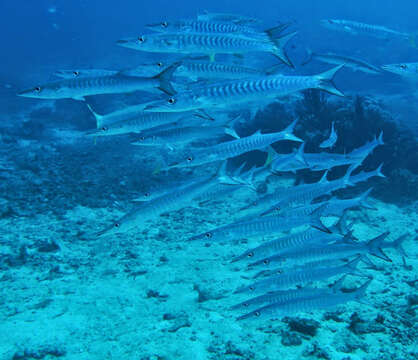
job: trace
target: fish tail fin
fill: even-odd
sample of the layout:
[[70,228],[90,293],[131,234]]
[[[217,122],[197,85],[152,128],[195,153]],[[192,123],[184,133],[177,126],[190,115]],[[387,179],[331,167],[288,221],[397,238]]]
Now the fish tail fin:
[[374,172],[375,172],[375,176],[379,177],[386,178],[386,177],[382,172],[383,163],[381,163],[378,167]]
[[327,204],[323,204],[312,212],[310,220],[310,225],[314,228],[323,232],[330,233],[332,232],[323,224],[321,220],[321,216]]
[[269,167],[274,160],[277,156],[277,152],[270,146],[268,149],[267,156],[266,160],[264,164],[265,167]]
[[297,150],[294,157],[295,157],[296,160],[304,164],[308,167],[309,167],[309,165],[305,157],[304,149],[305,147],[305,143],[302,143],[298,149]]
[[274,35],[270,35],[268,34],[270,39],[274,46],[273,53],[278,59],[290,67],[294,68],[294,66],[284,49],[285,46],[290,39],[294,37],[297,33],[298,32],[293,32],[280,37],[274,37]]
[[377,139],[377,144],[379,145],[383,145],[385,144],[383,140],[383,131],[381,131],[378,138]]
[[344,176],[343,181],[345,186],[353,186],[355,185],[351,182],[350,178],[353,172],[359,165],[358,163],[353,163],[348,169],[345,175]]
[[284,133],[286,140],[290,140],[303,143],[304,141],[295,135],[294,134],[294,130],[297,123],[297,119],[295,119],[292,123],[283,130],[282,133]]
[[357,268],[358,265],[362,259],[362,256],[357,256],[357,257],[349,262],[345,265],[349,270],[349,272],[351,275],[364,276],[364,273],[363,273],[359,270]]
[[301,66],[305,66],[307,64],[312,61],[313,57],[313,53],[310,48],[306,48],[307,55],[307,59],[303,62],[302,61]]
[[235,122],[239,120],[241,116],[237,116],[239,117],[234,117],[229,119],[228,121],[223,127],[225,134],[229,135],[237,139],[241,138],[240,137],[236,132],[234,126]]
[[372,191],[373,189],[374,188],[370,188],[360,195],[360,206],[364,208],[373,210],[377,210],[376,207],[375,207],[368,203],[368,197]]
[[345,274],[340,278],[332,285],[331,289],[334,293],[340,291],[342,288],[343,283],[347,275]]
[[402,245],[402,244],[405,240],[408,237],[409,233],[405,233],[391,243],[391,247],[395,248],[402,256],[407,257],[408,257]]
[[382,247],[384,240],[389,234],[389,232],[386,232],[370,240],[367,244],[368,249],[370,254],[389,262],[393,261],[383,252]]
[[269,38],[273,38],[277,37],[291,25],[290,23],[283,23],[271,28],[264,30],[264,34],[265,32]]
[[177,93],[176,92],[172,86],[171,81],[173,74],[179,66],[180,66],[181,62],[176,62],[160,73],[154,77],[154,78],[159,80],[159,84],[158,88],[165,93],[169,95],[173,95]]
[[89,110],[95,118],[96,122],[96,125],[97,129],[101,128],[103,124],[102,123],[102,119],[104,116],[99,114],[96,112],[94,110],[90,104],[86,102],[86,105]]
[[354,291],[353,295],[355,299],[356,300],[358,301],[365,296],[366,291],[368,287],[373,279],[374,278],[371,278],[368,280],[362,285],[357,289]]
[[343,64],[340,65],[335,67],[334,68],[320,74],[316,75],[316,76],[319,81],[318,88],[327,92],[331,94],[343,97],[344,95],[341,91],[337,89],[333,81],[335,74],[345,65]]

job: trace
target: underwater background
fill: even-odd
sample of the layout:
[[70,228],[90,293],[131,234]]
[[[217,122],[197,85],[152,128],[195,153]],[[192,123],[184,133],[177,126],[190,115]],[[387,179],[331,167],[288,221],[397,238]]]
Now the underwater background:
[[[346,1],[162,1],[3,0],[0,4],[0,38],[3,50],[0,71],[0,225],[0,359],[342,359],[417,359],[418,249],[418,142],[417,71],[403,75],[380,69],[387,64],[417,63],[417,1],[407,0],[396,3],[390,0]],[[335,75],[335,87],[346,95],[340,98],[311,86],[270,100],[232,106],[228,99],[221,111],[209,104],[204,110],[209,119],[197,120],[202,127],[178,143],[165,137],[158,146],[134,146],[142,134],[129,131],[117,136],[95,136],[100,123],[85,104],[101,115],[169,96],[161,92],[140,91],[87,96],[84,102],[69,98],[42,99],[17,96],[22,90],[60,80],[53,74],[62,69],[132,69],[147,63],[184,61],[185,54],[136,51],[117,46],[117,40],[153,33],[146,25],[188,19],[207,13],[231,13],[261,20],[256,29],[268,29],[285,23],[287,32],[298,31],[284,48],[295,68],[280,64],[280,76],[318,75],[336,66],[309,58],[309,54],[333,53],[380,67],[377,75],[344,67]],[[320,184],[324,181],[354,180],[315,196],[303,206],[338,207],[337,200],[359,199],[356,207],[321,214],[318,238],[328,231],[338,239],[320,244],[293,243],[277,264],[279,275],[307,277],[288,280],[292,285],[254,294],[250,288],[261,279],[268,281],[276,269],[270,262],[279,245],[271,242],[318,227],[313,211],[306,215],[306,228],[281,228],[252,237],[239,226],[265,217],[260,202],[272,193],[281,201],[305,184]],[[226,176],[237,188],[214,187],[217,191],[173,203],[171,209],[151,216],[138,214],[135,226],[102,235],[148,201],[140,197],[176,194],[185,188],[186,195],[197,184],[208,184],[219,171],[219,163],[208,161],[205,165],[172,169],[170,163],[187,159],[190,149],[206,147],[205,156],[219,143],[243,140],[260,130],[262,134],[283,132],[296,119],[293,134],[304,142],[281,141],[216,160],[227,160]],[[408,38],[380,38],[321,27],[322,19],[342,19],[381,26],[408,34]],[[273,69],[281,62],[267,51],[242,55],[230,52],[215,61],[258,69]],[[332,165],[326,159],[315,169],[309,162],[309,155],[325,152],[343,156],[343,164]],[[263,244],[272,244],[259,259],[268,259],[253,269],[251,259],[234,260],[241,255],[254,252]],[[281,302],[263,299],[256,308],[239,308],[246,300],[273,294],[283,296]],[[174,79],[176,93],[194,91],[192,78]],[[359,149],[367,152],[353,174],[347,158]],[[283,172],[281,154],[304,155]],[[331,123],[337,130],[338,140],[328,148],[319,147],[330,135]],[[267,216],[291,217],[294,207],[278,207]],[[238,226],[218,239],[215,235],[221,227]],[[210,75],[196,82],[198,88],[212,83]],[[276,314],[258,317],[271,303]],[[212,139],[207,128],[222,128]],[[343,255],[323,252],[339,247]],[[363,296],[352,296],[366,284]],[[239,139],[231,137],[231,121]],[[269,166],[275,155],[279,168]],[[301,300],[318,300],[316,307]],[[212,62],[199,56],[194,61]],[[329,299],[342,299],[334,306]],[[377,245],[371,240],[386,238]],[[256,316],[247,320],[247,312]]]

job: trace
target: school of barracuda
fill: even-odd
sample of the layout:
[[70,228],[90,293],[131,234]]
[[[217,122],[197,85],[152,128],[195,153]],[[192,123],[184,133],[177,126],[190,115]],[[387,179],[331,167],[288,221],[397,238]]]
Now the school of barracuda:
[[[138,202],[134,209],[106,228],[98,232],[96,236],[107,237],[138,230],[165,213],[219,199],[240,189],[248,192],[248,205],[240,209],[241,219],[188,238],[192,247],[198,241],[227,243],[234,240],[256,238],[260,246],[244,250],[232,259],[233,263],[246,263],[247,274],[253,274],[252,279],[237,289],[232,296],[243,296],[247,299],[232,307],[230,311],[244,311],[236,318],[243,319],[259,317],[273,319],[301,312],[328,308],[351,301],[357,301],[363,297],[371,280],[365,273],[357,268],[360,262],[372,267],[371,255],[390,262],[383,249],[394,248],[403,253],[402,244],[406,234],[393,241],[387,241],[388,231],[370,239],[357,240],[349,228],[344,230],[344,213],[353,208],[374,208],[366,200],[372,188],[355,198],[342,200],[331,196],[334,191],[351,187],[372,177],[384,177],[380,166],[374,171],[353,173],[383,140],[383,134],[376,134],[373,140],[346,154],[326,152],[305,153],[303,140],[294,135],[295,120],[281,131],[273,133],[258,131],[249,136],[240,137],[235,130],[236,122],[244,120],[232,116],[232,111],[267,105],[280,97],[291,95],[307,89],[319,89],[338,96],[345,96],[334,86],[333,76],[344,67],[373,74],[389,71],[406,77],[416,77],[418,65],[414,63],[394,64],[378,67],[361,60],[333,54],[319,54],[308,50],[309,59],[337,65],[322,74],[285,76],[279,73],[280,64],[263,70],[225,62],[216,62],[215,55],[228,54],[243,56],[248,53],[271,53],[280,63],[294,67],[284,48],[297,32],[288,31],[288,24],[281,24],[271,29],[260,30],[260,20],[231,14],[207,14],[188,20],[164,21],[146,27],[155,32],[119,40],[118,45],[143,52],[184,54],[183,59],[168,64],[163,55],[160,61],[141,65],[129,70],[87,69],[57,70],[54,74],[59,80],[23,91],[17,95],[43,99],[72,99],[84,101],[86,96],[144,91],[157,96],[155,100],[131,106],[103,115],[98,114],[86,103],[96,120],[97,128],[88,132],[88,136],[111,136],[123,134],[138,134],[132,145],[158,147],[172,153],[181,148],[187,155],[161,167],[157,171],[169,171],[174,168],[188,168],[215,163],[218,169],[215,174],[191,178],[166,188],[153,191],[133,200]],[[283,172],[295,172],[302,169],[325,172],[318,182],[285,188],[280,187],[254,198],[260,184],[265,184],[268,177]],[[322,20],[322,26],[355,35],[361,33],[379,38],[396,37],[408,40],[410,36],[384,27],[343,20]],[[227,160],[254,150],[266,151],[268,155],[265,166],[244,171],[245,164],[233,171],[227,171]],[[346,275],[366,277],[362,285],[352,292],[341,292],[342,284]],[[290,141],[300,144],[293,153],[277,154],[270,146],[280,141]],[[338,140],[338,130],[332,122],[329,136],[320,143],[320,149],[332,149]],[[337,166],[348,166],[345,175],[337,180],[327,180],[327,172]],[[331,287],[311,287],[311,283],[335,277],[341,278]],[[214,139],[213,145],[198,148],[190,144],[203,139]],[[322,217],[334,216],[340,219],[334,226],[325,226]],[[219,141],[226,136],[232,137],[229,141]]]

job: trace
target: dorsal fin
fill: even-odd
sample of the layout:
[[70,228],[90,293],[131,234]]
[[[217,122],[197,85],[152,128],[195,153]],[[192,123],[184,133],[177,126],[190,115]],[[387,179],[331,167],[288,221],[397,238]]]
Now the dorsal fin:
[[319,183],[324,183],[328,182],[327,178],[328,170],[326,170],[323,175],[319,181]]

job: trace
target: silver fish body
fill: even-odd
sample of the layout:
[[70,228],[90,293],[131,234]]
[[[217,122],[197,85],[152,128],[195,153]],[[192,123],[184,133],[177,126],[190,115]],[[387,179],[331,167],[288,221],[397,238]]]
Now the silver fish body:
[[282,131],[268,134],[262,134],[258,132],[250,136],[230,141],[225,142],[212,146],[198,149],[187,155],[186,159],[183,161],[172,163],[168,168],[181,167],[191,167],[235,157],[250,151],[264,149],[273,143],[286,140],[293,141],[304,142],[293,134],[293,130],[296,122],[294,122]]
[[252,319],[279,319],[286,316],[290,316],[302,312],[308,312],[314,310],[320,310],[332,308],[340,304],[343,304],[350,301],[357,301],[364,297],[366,290],[372,280],[369,280],[354,291],[349,293],[337,292],[330,290],[326,292],[316,294],[312,293],[312,296],[303,297],[289,301],[270,304],[237,318],[237,320]]
[[172,96],[166,100],[159,100],[152,103],[146,107],[146,111],[182,111],[218,107],[229,107],[233,104],[239,104],[262,99],[277,97],[308,89],[321,89],[339,96],[344,96],[341,92],[334,87],[332,80],[337,71],[341,69],[342,65],[321,74],[310,76],[293,76],[273,75],[261,77],[238,80],[226,81],[194,87],[192,91],[186,91]]
[[345,32],[354,35],[364,35],[382,39],[399,38],[407,40],[410,36],[410,34],[393,30],[384,26],[377,25],[364,23],[353,21],[341,19],[328,19],[326,20],[321,20],[321,24],[325,27],[330,29]]

